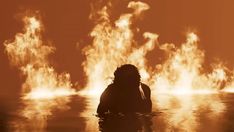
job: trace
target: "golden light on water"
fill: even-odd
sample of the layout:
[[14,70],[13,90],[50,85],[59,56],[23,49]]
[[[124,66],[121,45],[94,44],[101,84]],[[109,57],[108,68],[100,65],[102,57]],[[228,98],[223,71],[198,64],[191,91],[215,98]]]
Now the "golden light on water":
[[229,93],[234,93],[234,88],[227,88],[223,90],[222,91]]
[[36,89],[31,92],[24,97],[24,99],[52,99],[65,96],[69,96],[73,94],[75,94],[75,92],[69,91],[65,89],[61,88],[60,88],[53,90],[48,90],[48,88],[40,88]]

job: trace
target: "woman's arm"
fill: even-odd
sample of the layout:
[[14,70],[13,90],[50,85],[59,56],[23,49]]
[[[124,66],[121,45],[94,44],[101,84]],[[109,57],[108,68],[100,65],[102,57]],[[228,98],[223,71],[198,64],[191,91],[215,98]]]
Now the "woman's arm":
[[109,108],[108,105],[109,107],[108,101],[109,103],[109,91],[108,93],[109,90],[108,89],[110,88],[106,88],[106,89],[102,94],[100,98],[100,102],[97,109],[97,112],[99,115],[106,114],[104,113],[108,112]]

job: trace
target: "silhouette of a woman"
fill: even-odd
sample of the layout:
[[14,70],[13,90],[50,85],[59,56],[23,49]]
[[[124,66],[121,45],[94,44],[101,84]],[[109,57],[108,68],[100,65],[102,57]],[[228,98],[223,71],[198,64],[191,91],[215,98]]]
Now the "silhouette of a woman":
[[150,97],[151,92],[149,87],[146,85],[140,82],[141,77],[140,76],[138,69],[133,65],[129,64],[125,64],[115,70],[114,74],[114,78],[113,83],[108,86],[102,94],[100,98],[100,102],[97,109],[97,114],[102,115],[108,112],[113,113],[121,113],[125,114],[130,113],[135,113],[137,112],[142,113],[146,113],[151,112],[152,107],[152,103]]

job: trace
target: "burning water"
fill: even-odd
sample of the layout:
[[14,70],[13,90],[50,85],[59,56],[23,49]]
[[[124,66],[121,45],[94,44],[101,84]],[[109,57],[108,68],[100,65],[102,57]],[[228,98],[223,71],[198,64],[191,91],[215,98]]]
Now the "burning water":
[[[114,27],[109,17],[107,6],[103,7],[97,14],[99,19],[93,21],[98,21],[98,23],[90,34],[94,39],[92,44],[84,48],[83,51],[86,57],[86,61],[83,62],[84,70],[88,79],[88,83],[85,91],[91,94],[99,92],[104,87],[106,87],[109,82],[108,78],[113,77],[113,73],[117,67],[123,64],[128,63],[136,65],[139,69],[143,81],[150,85],[152,90],[156,92],[185,93],[210,93],[222,91],[231,92],[233,88],[233,74],[234,72],[228,69],[220,62],[212,65],[213,68],[211,72],[204,72],[203,65],[205,56],[204,51],[198,48],[199,37],[195,33],[191,32],[187,33],[187,40],[180,47],[176,47],[175,44],[161,44],[157,41],[158,35],[154,33],[144,32],[143,37],[148,41],[144,44],[139,44],[134,39],[134,33],[130,26],[134,22],[135,18],[139,16],[143,10],[149,10],[149,5],[141,2],[129,2],[128,8],[135,10],[131,13],[121,15],[119,19],[114,22]],[[146,58],[146,54],[155,48],[158,48],[166,53],[166,57],[167,57],[163,63],[155,66],[148,66],[148,61]]]
[[[67,72],[60,75],[54,71],[53,67],[50,66],[47,58],[49,54],[55,50],[55,48],[51,46],[47,45],[43,45],[41,38],[41,24],[39,20],[34,17],[30,17],[26,16],[24,19],[25,24],[24,33],[17,33],[13,42],[9,41],[5,41],[6,50],[11,64],[19,68],[22,73],[26,78],[25,82],[22,86],[22,99],[24,103],[25,107],[20,112],[22,116],[26,118],[26,122],[15,122],[14,124],[18,131],[24,131],[33,130],[42,131],[46,126],[46,121],[48,116],[52,114],[52,109],[67,109],[66,105],[69,101],[69,95],[75,94],[75,91],[71,87],[70,76]],[[29,124],[33,125],[30,128]]]
[[[70,75],[67,73],[58,74],[50,64],[48,60],[48,55],[54,52],[56,48],[47,43],[45,45],[41,38],[42,24],[36,16],[27,16],[23,18],[25,25],[24,32],[16,34],[14,41],[5,41],[6,51],[10,61],[13,66],[18,67],[26,79],[22,87],[22,100],[25,105],[24,109],[19,112],[26,120],[26,122],[15,122],[14,125],[18,128],[24,130],[36,128],[38,131],[42,131],[46,126],[46,121],[49,116],[53,114],[54,109],[64,110],[69,109],[67,104],[70,100],[71,95],[79,94],[88,98],[92,98],[88,110],[80,115],[85,115],[95,113],[95,109],[98,103],[98,98],[103,90],[110,82],[116,67],[126,63],[134,64],[138,67],[142,77],[142,81],[151,86],[152,94],[152,99],[155,103],[158,109],[171,108],[171,98],[158,95],[163,94],[172,94],[180,103],[181,107],[175,110],[177,114],[164,117],[172,122],[173,126],[177,126],[183,122],[185,130],[195,130],[194,122],[196,122],[196,117],[192,111],[203,106],[212,110],[213,114],[217,116],[221,114],[225,107],[218,98],[212,99],[205,102],[201,99],[195,99],[187,94],[215,94],[221,92],[234,92],[234,70],[227,69],[221,62],[212,64],[213,68],[211,72],[203,72],[206,70],[203,67],[205,54],[204,51],[198,48],[199,40],[198,36],[192,32],[187,33],[187,39],[179,48],[174,44],[160,44],[157,39],[160,36],[154,33],[146,32],[143,35],[147,43],[139,44],[134,38],[134,33],[132,27],[132,23],[140,16],[143,11],[150,9],[148,4],[140,2],[130,2],[127,8],[133,9],[132,13],[123,14],[113,23],[110,19],[109,6],[105,6],[95,14],[99,20],[93,19],[97,24],[90,34],[93,39],[93,43],[87,46],[83,49],[83,53],[87,59],[83,62],[83,66],[87,79],[87,86],[81,91],[76,91],[72,87],[70,80]],[[156,48],[165,52],[166,58],[164,62],[155,66],[149,66],[146,54]],[[86,122],[92,125],[98,123],[91,119]],[[33,128],[29,128],[28,123],[33,120],[37,123],[31,124]],[[192,117],[187,121],[183,120],[188,116]],[[181,98],[180,94],[186,95]],[[87,131],[91,129],[87,128]]]

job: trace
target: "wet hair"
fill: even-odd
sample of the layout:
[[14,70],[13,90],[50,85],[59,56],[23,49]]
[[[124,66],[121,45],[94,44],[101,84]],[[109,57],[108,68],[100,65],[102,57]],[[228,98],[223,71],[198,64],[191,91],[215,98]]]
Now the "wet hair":
[[121,66],[116,69],[114,73],[114,79],[113,83],[116,85],[121,86],[134,87],[138,87],[140,84],[140,80],[141,78],[138,70],[137,67],[131,64],[125,64]]

